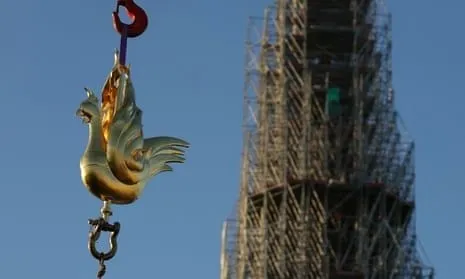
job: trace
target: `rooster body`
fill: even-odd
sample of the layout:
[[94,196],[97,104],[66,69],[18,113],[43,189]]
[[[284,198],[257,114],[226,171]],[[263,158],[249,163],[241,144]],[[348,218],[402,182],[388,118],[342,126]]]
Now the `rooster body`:
[[103,201],[110,201],[115,204],[129,204],[138,199],[149,180],[159,173],[173,170],[169,163],[184,163],[184,148],[188,148],[188,143],[181,139],[173,137],[155,137],[144,139],[142,127],[142,112],[135,103],[135,94],[129,74],[129,69],[119,63],[115,52],[115,63],[102,91],[102,102],[100,106],[98,99],[91,90],[87,89],[87,99],[82,102],[76,114],[89,126],[89,137],[88,144],[80,161],[81,179],[90,192]]

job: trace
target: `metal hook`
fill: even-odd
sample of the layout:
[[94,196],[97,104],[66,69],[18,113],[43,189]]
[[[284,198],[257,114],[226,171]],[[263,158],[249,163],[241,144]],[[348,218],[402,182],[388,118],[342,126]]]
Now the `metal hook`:
[[[148,25],[148,17],[145,11],[132,0],[118,0],[117,3],[116,11],[113,12],[113,24],[115,29],[119,34],[124,35],[130,38],[138,37],[145,31]],[[123,23],[118,15],[120,5],[126,8],[128,16],[134,21],[130,24]]]

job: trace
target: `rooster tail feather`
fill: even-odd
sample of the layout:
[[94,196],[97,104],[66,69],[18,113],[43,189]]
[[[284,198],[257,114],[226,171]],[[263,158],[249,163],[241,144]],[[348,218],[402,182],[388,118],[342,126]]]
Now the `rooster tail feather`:
[[149,154],[150,160],[149,158],[150,171],[151,175],[155,175],[164,172],[171,171],[174,169],[168,164],[175,163],[183,163],[185,160],[184,156],[185,152],[182,148],[186,148],[190,145],[183,140],[177,138],[171,137],[154,137],[156,138],[151,138],[144,141],[144,150],[150,150]]
[[153,138],[145,139],[144,142],[144,149],[152,148],[153,152],[153,154],[155,154],[159,151],[165,149],[169,147],[180,147],[185,148],[189,147],[189,144],[185,141],[181,139],[173,137],[151,137]]
[[159,174],[160,173],[165,172],[169,172],[173,171],[173,168],[171,166],[167,165],[157,165],[151,169],[151,176],[154,176]]

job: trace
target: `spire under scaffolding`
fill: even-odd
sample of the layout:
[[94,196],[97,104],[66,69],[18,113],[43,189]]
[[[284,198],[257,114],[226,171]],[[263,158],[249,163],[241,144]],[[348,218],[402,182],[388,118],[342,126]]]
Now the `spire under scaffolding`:
[[280,0],[266,10],[264,18],[251,18],[246,47],[245,103],[244,108],[244,143],[240,194],[236,217],[224,228],[222,259],[222,279],[284,279],[402,278],[435,278],[433,269],[424,266],[416,249],[414,182],[414,142],[408,137],[393,106],[391,54],[391,17],[379,0]]

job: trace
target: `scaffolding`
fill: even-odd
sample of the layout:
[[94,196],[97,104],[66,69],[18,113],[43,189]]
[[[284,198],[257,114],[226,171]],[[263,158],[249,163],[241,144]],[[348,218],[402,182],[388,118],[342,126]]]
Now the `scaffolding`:
[[278,279],[421,278],[434,278],[434,270],[424,265],[418,252],[415,227],[414,168],[414,142],[409,138],[393,105],[391,54],[391,17],[379,0],[277,0],[275,4],[267,8],[263,18],[250,18],[246,47],[244,121],[244,142],[240,194],[236,216],[227,222],[223,234],[222,279]]

